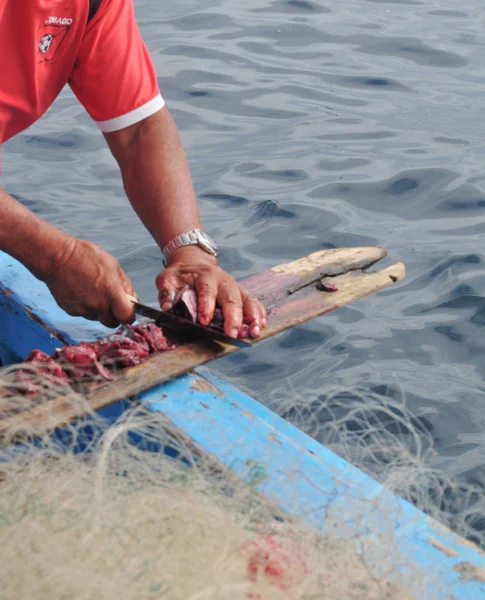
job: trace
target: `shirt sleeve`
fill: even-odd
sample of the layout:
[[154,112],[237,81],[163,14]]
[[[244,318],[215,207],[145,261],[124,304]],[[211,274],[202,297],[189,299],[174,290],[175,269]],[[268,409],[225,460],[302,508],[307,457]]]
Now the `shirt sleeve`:
[[164,101],[160,93],[155,70],[147,49],[141,37],[135,18],[133,0],[102,0],[97,13],[87,26],[69,83],[74,93],[103,132],[112,132],[125,128],[146,118],[163,108]]

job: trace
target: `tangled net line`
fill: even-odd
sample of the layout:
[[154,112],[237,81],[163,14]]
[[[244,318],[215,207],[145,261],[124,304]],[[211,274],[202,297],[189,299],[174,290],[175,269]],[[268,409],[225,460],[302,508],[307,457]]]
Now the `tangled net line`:
[[[281,486],[281,495],[291,499],[291,516],[259,492],[258,481],[245,481],[211,457],[200,453],[191,441],[165,417],[133,403],[112,424],[96,413],[53,434],[38,436],[35,429],[14,446],[4,437],[0,468],[0,599],[141,599],[166,598],[171,600],[284,599],[315,600],[341,599],[380,600],[447,597],[438,572],[428,573],[399,550],[399,534],[392,526],[398,501],[386,495],[369,498],[342,484],[342,496],[330,494],[322,521],[316,528],[308,526],[305,504],[294,493],[291,474],[301,470],[301,464],[288,465],[288,474]],[[390,489],[476,543],[483,544],[479,526],[483,509],[483,489],[454,484],[432,467],[433,443],[431,436],[407,410],[403,399],[340,387],[304,397],[287,389],[275,389],[272,398],[285,418],[386,485]],[[0,390],[6,415],[13,406],[27,408],[32,399],[16,393],[10,376],[15,367],[0,372]],[[69,400],[84,414],[88,408],[83,394],[45,380],[40,382],[43,403],[69,394]],[[236,454],[238,445],[249,440],[232,440],[228,434],[227,444]]]

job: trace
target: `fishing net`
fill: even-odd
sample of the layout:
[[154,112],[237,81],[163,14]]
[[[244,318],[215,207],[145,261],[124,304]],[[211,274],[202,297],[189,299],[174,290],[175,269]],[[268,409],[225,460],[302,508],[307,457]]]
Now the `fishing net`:
[[[266,497],[253,465],[240,478],[214,457],[206,455],[161,413],[153,413],[131,400],[117,418],[109,420],[91,411],[88,417],[50,435],[35,436],[35,428],[13,446],[4,435],[0,466],[0,599],[103,599],[238,600],[295,599],[304,600],[355,599],[363,600],[447,598],[440,572],[427,570],[400,550],[400,536],[410,532],[395,530],[394,519],[401,506],[398,500],[384,491],[371,497],[345,484],[346,473],[340,473],[340,488],[329,491],[323,515],[310,523],[307,505],[295,492],[291,475],[302,469],[301,463],[287,464],[281,477],[278,503]],[[453,529],[481,544],[480,523],[484,512],[482,490],[454,484],[433,468],[433,439],[407,410],[404,399],[371,393],[364,389],[331,388],[303,397],[287,387],[274,390],[272,401],[285,418]],[[42,394],[35,398],[16,389],[13,366],[0,372],[0,389],[5,413],[64,397],[84,414],[88,408],[83,394],[38,373],[31,374]],[[249,439],[234,439],[229,432],[224,442],[236,458],[241,444],[251,443]],[[312,480],[315,491],[321,491],[322,481]],[[262,465],[271,457],[261,456]]]

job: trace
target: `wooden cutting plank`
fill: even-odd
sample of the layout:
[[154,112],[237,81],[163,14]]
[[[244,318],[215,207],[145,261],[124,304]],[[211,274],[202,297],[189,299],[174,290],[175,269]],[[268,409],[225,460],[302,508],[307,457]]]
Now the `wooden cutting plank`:
[[[388,254],[385,249],[377,247],[360,247],[323,250],[289,263],[279,265],[241,281],[245,288],[260,299],[268,311],[268,323],[257,340],[248,340],[254,343],[258,343],[285,330],[338,308],[360,298],[385,288],[404,277],[406,267],[399,262],[379,271],[365,272],[360,270],[375,263]],[[24,412],[5,417],[0,420],[0,435],[9,440],[25,431],[40,433],[59,427],[119,400],[134,396],[147,389],[239,349],[240,348],[214,343],[186,343],[173,350],[153,355],[142,364],[119,372],[114,382],[93,383],[89,387],[81,404],[72,393],[35,406]],[[318,291],[316,283],[323,277],[331,277],[331,283],[339,289],[335,292]]]

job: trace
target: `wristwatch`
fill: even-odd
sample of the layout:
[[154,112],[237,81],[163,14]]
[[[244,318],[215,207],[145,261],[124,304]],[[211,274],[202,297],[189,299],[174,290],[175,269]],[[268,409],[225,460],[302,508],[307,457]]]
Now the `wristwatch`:
[[204,251],[216,257],[219,253],[218,247],[212,238],[205,232],[199,229],[194,229],[176,236],[166,244],[162,251],[165,263],[171,254],[178,248],[189,245],[199,245]]

